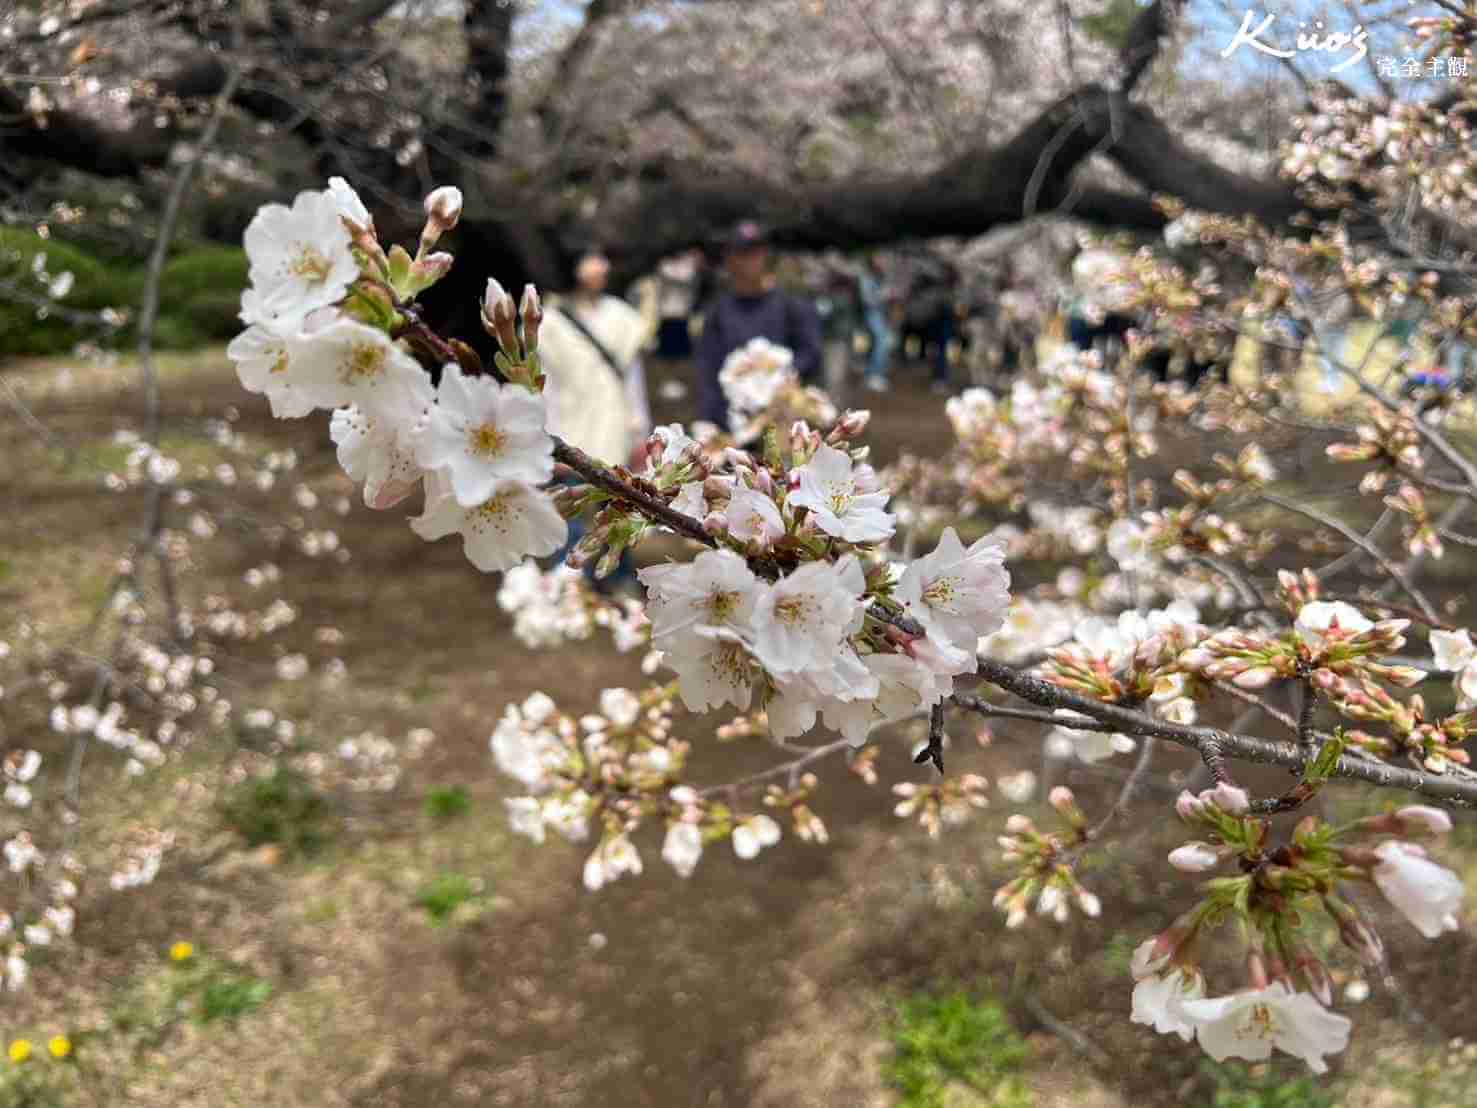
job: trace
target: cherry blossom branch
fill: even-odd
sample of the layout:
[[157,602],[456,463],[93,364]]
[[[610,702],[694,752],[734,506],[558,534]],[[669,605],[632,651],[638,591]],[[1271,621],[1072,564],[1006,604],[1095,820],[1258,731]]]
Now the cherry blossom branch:
[[1311,680],[1305,676],[1300,683],[1301,687],[1299,713],[1296,731],[1298,746],[1310,760],[1316,754],[1319,743],[1313,728],[1313,723],[1317,700],[1316,689]]
[[800,757],[778,764],[735,781],[713,786],[698,790],[697,796],[704,798],[719,794],[733,793],[750,786],[788,775],[794,775],[807,766],[853,747],[847,739],[840,739],[810,749]]
[[[982,657],[977,661],[981,678],[1029,702],[1050,709],[1065,709],[1113,726],[1112,730],[1132,735],[1165,739],[1200,753],[1215,774],[1217,766],[1225,758],[1301,771],[1305,763],[1303,754],[1295,744],[1203,726],[1177,724],[1134,710],[1089,699],[998,661]],[[1448,807],[1477,808],[1477,776],[1452,770],[1440,775],[1345,755],[1339,758],[1331,777],[1413,792]],[[952,699],[957,706],[971,708],[970,699],[957,694]],[[1054,719],[1056,725],[1072,727],[1074,720]]]
[[1133,768],[1128,775],[1121,788],[1118,796],[1109,810],[1087,833],[1087,840],[1092,841],[1098,839],[1106,830],[1114,819],[1124,814],[1152,764],[1156,743],[1155,738],[1147,737],[1141,742],[1139,755]]
[[[1358,544],[1330,562],[1314,571],[1321,582],[1355,566],[1367,555],[1368,547],[1363,544]],[[1369,545],[1375,543],[1382,532],[1394,521],[1396,514],[1392,508],[1385,507],[1380,516],[1365,534],[1364,538]]]
[[1439,623],[1441,618],[1429,600],[1396,563],[1353,528],[1334,517],[1308,505],[1301,505],[1264,491],[1259,499],[1288,511],[1301,515],[1335,531],[1362,549],[1382,567],[1416,603],[1428,622]]
[[631,505],[652,521],[666,526],[684,536],[711,548],[719,547],[717,539],[706,531],[699,520],[670,508],[665,502],[639,488],[631,481],[622,479],[613,468],[595,459],[558,436],[553,435],[555,460],[573,470],[588,483],[604,491],[619,501]]

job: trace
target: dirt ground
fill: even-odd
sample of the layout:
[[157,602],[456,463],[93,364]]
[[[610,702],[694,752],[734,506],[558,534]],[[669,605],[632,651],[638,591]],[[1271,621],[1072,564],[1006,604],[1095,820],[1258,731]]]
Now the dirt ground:
[[[1030,1048],[1026,1079],[1037,1105],[1219,1104],[1198,1054],[1130,1023],[1126,951],[1189,904],[1192,893],[1160,860],[1173,838],[1162,791],[1144,794],[1148,828],[1114,847],[1088,878],[1106,904],[1102,919],[1008,931],[992,905],[994,839],[1009,807],[999,795],[974,822],[936,842],[892,814],[888,785],[932,772],[911,765],[904,740],[885,743],[874,788],[832,765],[815,805],[832,833],[828,847],[786,840],[755,863],[713,848],[687,882],[659,861],[656,838],[640,840],[647,871],[592,896],[579,884],[583,849],[556,841],[540,848],[508,832],[500,799],[514,790],[493,768],[486,741],[501,707],[540,688],[577,715],[605,684],[639,684],[637,665],[598,639],[554,653],[530,654],[514,640],[491,581],[466,563],[456,542],[422,543],[395,512],[374,514],[358,504],[335,525],[352,556],[345,565],[279,553],[287,595],[304,615],[288,640],[317,664],[340,656],[348,678],[334,691],[268,689],[272,655],[245,647],[230,669],[233,701],[294,713],[325,747],[369,729],[394,738],[426,726],[438,737],[391,793],[339,797],[337,830],[324,852],[295,861],[244,848],[223,830],[215,798],[235,741],[203,742],[148,778],[132,782],[100,758],[90,778],[84,832],[105,834],[132,821],[169,821],[180,833],[156,884],[143,892],[88,891],[73,944],[35,972],[32,989],[5,999],[4,1035],[72,1034],[80,1077],[65,1103],[375,1108],[438,1106],[879,1106],[897,1103],[880,1074],[894,1002],[917,991],[958,987],[1000,999]],[[98,477],[121,459],[109,436],[141,425],[131,368],[38,361],[0,368],[54,441],[0,403],[0,475],[7,524],[0,525],[0,639],[26,614],[63,626],[83,618],[140,518],[140,495],[104,491]],[[1474,1027],[1477,948],[1464,933],[1430,945],[1393,922],[1384,930],[1399,981],[1357,1007],[1354,1046],[1330,1079],[1339,1104],[1406,1104],[1389,1082],[1350,1079],[1378,1056],[1392,1073]],[[324,495],[352,491],[337,471],[323,418],[281,423],[238,387],[219,350],[167,361],[164,423],[180,456],[209,458],[204,421],[236,405],[236,430],[258,446],[298,450],[301,478]],[[117,1032],[120,999],[170,970],[162,952],[185,938],[271,982],[271,998],[233,1023],[172,1022],[145,1044]],[[937,448],[949,436],[942,405],[917,367],[872,408],[876,460]],[[999,727],[993,746],[957,751],[949,771],[996,774],[1037,764],[1037,736]],[[262,557],[252,538],[213,540],[189,589],[229,589]],[[451,871],[480,882],[477,898],[438,927],[415,899],[428,880]],[[694,760],[714,783],[766,763],[763,752],[739,742]],[[471,810],[442,822],[425,811],[428,789],[464,786]],[[688,417],[692,396],[661,399],[684,366],[654,373],[659,419]],[[1072,776],[1088,811],[1112,798],[1112,780]],[[339,628],[344,642],[329,649],[312,637],[315,627]],[[1329,803],[1353,809],[1369,798],[1343,789]],[[39,726],[24,741],[50,752],[57,742]],[[1453,862],[1472,875],[1472,852],[1452,850]],[[949,1104],[991,1103],[960,1088]],[[694,720],[689,735],[700,746],[710,735]],[[1165,755],[1165,774],[1186,763]]]

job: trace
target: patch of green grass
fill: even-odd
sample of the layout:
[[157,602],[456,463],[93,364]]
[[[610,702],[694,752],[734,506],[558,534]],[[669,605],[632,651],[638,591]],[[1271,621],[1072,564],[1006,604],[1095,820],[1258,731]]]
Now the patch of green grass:
[[470,798],[464,786],[438,786],[430,788],[427,792],[424,801],[425,812],[433,819],[444,822],[465,814],[470,808]]
[[49,459],[58,472],[67,478],[94,480],[109,472],[121,471],[133,449],[131,445],[99,440],[79,444],[70,450],[54,447],[48,449]]
[[1213,1090],[1212,1108],[1335,1108],[1340,1099],[1334,1091],[1308,1074],[1301,1065],[1275,1064],[1244,1065],[1239,1063],[1219,1064],[1207,1060],[1202,1063],[1201,1070]]
[[163,972],[153,971],[139,974],[119,990],[109,1011],[108,1030],[132,1040],[139,1050],[157,1047],[181,1021],[188,1019],[200,1024],[237,1020],[262,1006],[273,994],[272,984],[233,962],[197,952],[169,966]]
[[316,924],[328,923],[338,918],[343,910],[339,901],[332,897],[323,897],[308,904],[305,909],[304,914],[305,921]]
[[960,990],[944,996],[919,995],[908,999],[898,1008],[890,1034],[895,1053],[883,1065],[884,1079],[900,1093],[900,1108],[941,1108],[949,1102],[951,1090],[962,1087],[974,1095],[978,1104],[1001,1108],[1029,1108],[1035,1102],[1021,1076],[1028,1049],[1009,1021],[1002,1006],[993,1000],[974,1000]]
[[1135,936],[1127,932],[1118,931],[1111,936],[1101,952],[1101,956],[1108,971],[1115,976],[1127,976],[1130,971],[1132,956],[1140,940],[1136,940]]
[[233,786],[225,795],[222,804],[223,821],[244,839],[248,845],[279,844],[289,855],[310,854],[322,848],[331,839],[333,816],[328,801],[304,775],[280,768],[270,775],[252,778]]
[[445,924],[459,908],[474,901],[480,896],[479,884],[465,875],[453,872],[446,872],[432,879],[417,893],[415,903],[426,910],[433,923],[438,926]]
[[261,1006],[272,995],[271,983],[238,970],[219,970],[207,978],[200,987],[194,1009],[194,1019],[203,1024],[221,1020],[234,1021]]
[[423,704],[435,698],[439,694],[432,680],[422,677],[409,689],[409,697],[414,704]]
[[76,1072],[69,1060],[59,1061],[46,1057],[46,1048],[43,1042],[36,1044],[37,1051],[24,1063],[7,1065],[0,1072],[0,1108],[66,1108],[75,1103],[79,1091],[76,1087]]

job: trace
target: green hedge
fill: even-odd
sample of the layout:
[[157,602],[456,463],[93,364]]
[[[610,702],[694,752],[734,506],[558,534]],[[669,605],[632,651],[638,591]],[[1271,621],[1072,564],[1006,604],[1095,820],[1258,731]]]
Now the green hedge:
[[[243,250],[219,246],[187,246],[167,262],[161,277],[161,308],[155,344],[163,348],[187,349],[230,338],[242,328],[237,318],[240,294],[247,281],[247,264]],[[102,260],[83,248],[55,239],[45,239],[20,228],[0,227],[0,281],[42,293],[29,271],[36,254],[46,253],[46,268],[53,276],[71,270],[75,283],[60,307],[95,311],[110,306],[127,310],[136,317],[144,283],[144,266]],[[49,355],[69,352],[78,342],[98,339],[104,332],[56,317],[38,318],[36,306],[0,292],[0,355]],[[131,327],[113,335],[114,344],[127,345],[134,338]]]
[[227,340],[243,329],[238,317],[241,292],[248,284],[248,264],[243,250],[234,247],[202,246],[185,251],[167,262],[161,275],[161,304],[169,313],[189,323],[207,340]]

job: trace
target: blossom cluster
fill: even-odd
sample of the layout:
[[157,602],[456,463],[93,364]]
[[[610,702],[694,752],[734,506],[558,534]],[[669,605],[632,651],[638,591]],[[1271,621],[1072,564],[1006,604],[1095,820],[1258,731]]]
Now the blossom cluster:
[[1072,905],[1088,919],[1101,915],[1101,899],[1080,883],[1073,861],[1091,837],[1085,816],[1070,789],[1060,785],[1052,789],[1047,800],[1066,828],[1064,833],[1043,833],[1030,818],[1017,812],[1006,820],[1005,835],[999,837],[1002,862],[1018,871],[1016,876],[996,890],[994,906],[1007,914],[1006,927],[1013,929],[1023,926],[1033,905],[1038,914],[1064,924],[1069,919]]
[[326,191],[300,193],[291,206],[265,205],[244,234],[252,281],[242,298],[241,318],[248,328],[227,348],[245,388],[265,395],[278,418],[297,418],[320,409],[331,409],[330,433],[346,474],[362,483],[366,505],[383,511],[424,487],[425,509],[410,525],[428,541],[459,533],[470,561],[485,572],[508,570],[526,558],[551,554],[566,542],[567,525],[542,487],[553,475],[553,458],[536,349],[541,308],[530,288],[522,304],[523,335],[517,335],[512,300],[492,281],[482,310],[488,330],[503,344],[503,381],[444,356],[435,385],[410,348],[416,321],[412,301],[450,269],[451,255],[430,250],[458,222],[462,199],[457,189],[436,189],[425,199],[427,219],[415,257],[397,245],[385,251],[362,202],[343,178],[332,178]]
[[[540,692],[506,709],[489,743],[499,769],[522,784],[530,793],[505,800],[512,829],[542,843],[549,830],[576,844],[598,838],[582,872],[585,886],[592,892],[625,875],[643,872],[642,856],[632,837],[643,823],[661,821],[666,827],[660,856],[683,878],[691,875],[709,844],[728,838],[736,857],[749,860],[781,838],[781,826],[765,812],[746,813],[680,782],[690,745],[672,734],[674,699],[670,689],[655,688],[640,695],[618,687],[602,691],[598,711],[575,718],[560,712],[552,699]],[[815,784],[813,777],[793,790],[771,790],[765,804],[789,808],[798,835],[825,838],[824,826],[802,802]]]
[[[1188,1041],[1194,1039],[1218,1062],[1230,1057],[1264,1061],[1275,1048],[1303,1059],[1315,1073],[1327,1071],[1326,1056],[1342,1052],[1349,1040],[1351,1021],[1328,1010],[1333,1000],[1329,972],[1312,947],[1305,919],[1320,910],[1333,922],[1343,942],[1363,965],[1381,965],[1383,944],[1360,912],[1345,899],[1339,883],[1353,880],[1371,885],[1425,937],[1435,939],[1454,928],[1464,889],[1455,874],[1431,861],[1416,839],[1444,834],[1452,823],[1439,809],[1413,805],[1337,827],[1311,816],[1299,822],[1287,844],[1272,845],[1269,821],[1248,817],[1249,797],[1240,789],[1223,784],[1198,796],[1183,792],[1176,806],[1181,819],[1207,837],[1174,849],[1169,863],[1189,874],[1208,874],[1230,860],[1239,863],[1240,874],[1209,880],[1201,903],[1135,951],[1132,967],[1135,983],[1132,1019]],[[1208,997],[1197,954],[1212,929],[1234,920],[1247,938],[1247,988],[1221,997]],[[1366,835],[1389,836],[1370,847],[1349,840]]]
[[760,335],[729,354],[720,368],[718,380],[729,411],[730,430],[737,441],[747,443],[757,440],[768,427],[783,428],[798,419],[828,430],[837,418],[837,408],[826,393],[819,389],[802,385],[793,364],[793,352]]

